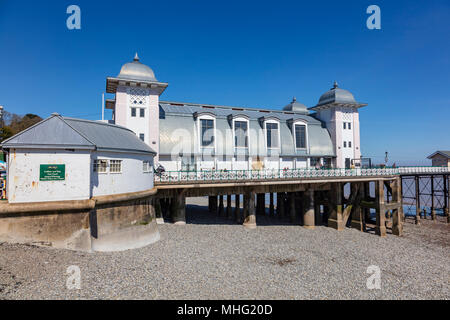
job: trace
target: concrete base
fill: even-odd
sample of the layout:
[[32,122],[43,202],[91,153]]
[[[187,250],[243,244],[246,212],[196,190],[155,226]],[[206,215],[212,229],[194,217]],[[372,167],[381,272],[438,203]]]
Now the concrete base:
[[91,237],[91,247],[92,251],[108,252],[129,250],[143,247],[153,243],[161,238],[156,226],[156,221],[148,225],[131,227],[100,237],[97,239]]
[[161,225],[165,223],[163,218],[156,218],[156,223],[159,225]]
[[[44,208],[48,208],[49,204],[45,207],[42,203],[29,203],[24,208],[28,211],[21,213],[12,213],[6,212],[0,214],[0,241],[5,241],[13,243],[23,243],[48,246],[59,248],[82,251],[119,251],[142,247],[157,241],[160,237],[157,227],[152,197],[148,196],[141,198],[133,199],[130,195],[131,200],[124,201],[122,196],[117,196],[118,201],[114,201],[116,197],[110,196],[105,200],[94,202],[94,207],[80,208],[69,209],[73,202],[65,201],[53,205],[65,209],[40,211]],[[13,209],[17,210],[18,206],[14,205]]]
[[177,221],[172,224],[176,225],[186,225],[186,222],[184,221]]
[[250,229],[256,229],[257,225],[256,224],[256,217],[253,215],[251,215],[246,218],[243,224],[244,227]]

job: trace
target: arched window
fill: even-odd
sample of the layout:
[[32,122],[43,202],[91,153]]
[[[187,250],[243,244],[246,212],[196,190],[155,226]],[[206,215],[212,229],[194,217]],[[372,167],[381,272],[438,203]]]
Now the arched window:
[[301,121],[296,121],[293,126],[293,130],[295,146],[296,149],[306,149],[307,147],[307,125],[305,122]]

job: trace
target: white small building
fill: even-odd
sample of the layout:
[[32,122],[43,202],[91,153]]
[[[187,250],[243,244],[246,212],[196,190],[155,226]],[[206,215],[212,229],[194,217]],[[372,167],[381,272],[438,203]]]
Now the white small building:
[[432,160],[432,166],[447,167],[449,167],[450,169],[450,151],[439,150],[435,152],[427,157],[427,158]]
[[7,153],[7,195],[9,203],[15,203],[72,200],[83,200],[98,196],[120,194],[148,190],[153,188],[153,160],[156,152],[137,137],[131,130],[121,126],[101,122],[69,118],[63,117],[54,113],[50,117],[25,130],[5,141],[0,145]]

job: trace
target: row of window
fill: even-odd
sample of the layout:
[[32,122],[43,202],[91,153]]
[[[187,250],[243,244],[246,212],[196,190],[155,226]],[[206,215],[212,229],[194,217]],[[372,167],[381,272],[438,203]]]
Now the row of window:
[[[93,165],[93,170],[94,172],[103,173],[107,173],[109,167],[109,172],[112,173],[122,173],[122,160],[115,160],[99,159],[95,159]],[[142,168],[144,173],[152,172],[151,171],[151,166],[150,161],[146,160],[142,162],[143,166]]]
[[347,129],[351,130],[351,122],[343,122],[343,129]]
[[[214,120],[208,119],[200,119],[201,131],[201,147],[214,147]],[[234,121],[234,133],[235,147],[248,148],[248,121]],[[280,139],[279,134],[279,124],[277,123],[268,122],[266,125],[266,138],[267,148],[279,148],[279,143]],[[306,125],[300,124],[295,124],[294,127],[295,143],[297,149],[306,148]]]
[[131,110],[131,117],[137,117],[137,109],[139,109],[139,116],[142,118],[146,117],[145,116],[145,108],[138,108],[132,107]]
[[343,147],[346,148],[348,146],[350,149],[352,146],[352,142],[350,141],[349,140],[347,144],[347,141],[344,141],[343,143]]

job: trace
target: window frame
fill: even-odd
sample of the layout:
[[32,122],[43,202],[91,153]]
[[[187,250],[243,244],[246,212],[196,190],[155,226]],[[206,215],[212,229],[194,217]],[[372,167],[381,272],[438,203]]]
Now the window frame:
[[[109,164],[109,160],[107,159],[94,159],[93,166],[93,172],[99,174],[107,174],[108,172]],[[99,171],[98,168],[99,168],[98,163],[103,161],[107,164],[104,167],[105,170],[103,171]]]
[[[150,160],[143,160],[142,163],[143,166],[142,167],[143,173],[151,173],[151,166],[152,168]],[[145,169],[145,164],[147,164],[147,169]]]
[[[136,111],[137,107],[130,107],[131,111],[131,115],[130,113],[131,118],[135,118],[137,117],[137,113]],[[133,114],[134,112],[134,116]]]
[[343,148],[347,148],[347,141],[343,141]]
[[[121,174],[122,172],[122,160],[116,159],[110,159],[109,162],[109,173],[116,174]],[[112,171],[113,166],[113,162],[117,162],[119,163],[119,167],[120,171]]]
[[[200,115],[197,119],[197,129],[199,148],[200,150],[205,149],[211,149],[216,150],[217,138],[216,140],[217,135],[216,126],[216,119],[213,115],[203,114],[205,115]],[[207,146],[203,146],[202,125],[202,120],[212,120],[213,122],[213,141],[212,145]]]
[[145,109],[145,108],[139,108],[139,118],[145,118],[145,112],[146,114]]
[[[280,121],[279,121],[271,119],[269,120],[264,121],[264,127],[265,141],[265,145],[267,150],[275,150],[280,149],[281,142],[280,135]],[[268,137],[267,132],[268,134],[267,128],[267,124],[277,124],[278,137],[277,146],[275,147],[271,146],[270,148],[268,145]]]
[[[294,144],[295,150],[308,150],[309,145],[308,129],[308,125],[306,121],[295,121],[293,124],[293,130]],[[305,126],[305,146],[304,148],[300,147],[297,147],[297,139],[296,134],[297,134],[295,129],[296,127],[296,125],[301,125]]]
[[[139,136],[138,136],[141,141],[145,142],[145,134],[143,133],[139,133]],[[143,136],[143,138],[140,137]]]
[[[241,117],[236,117],[238,118],[234,118],[232,122],[233,138],[233,144],[234,148],[244,150],[249,148],[250,142],[250,137],[249,133],[250,129],[250,124],[249,119],[248,119]],[[246,138],[246,146],[237,146],[236,143],[236,127],[235,123],[238,122],[245,122],[247,123]]]

